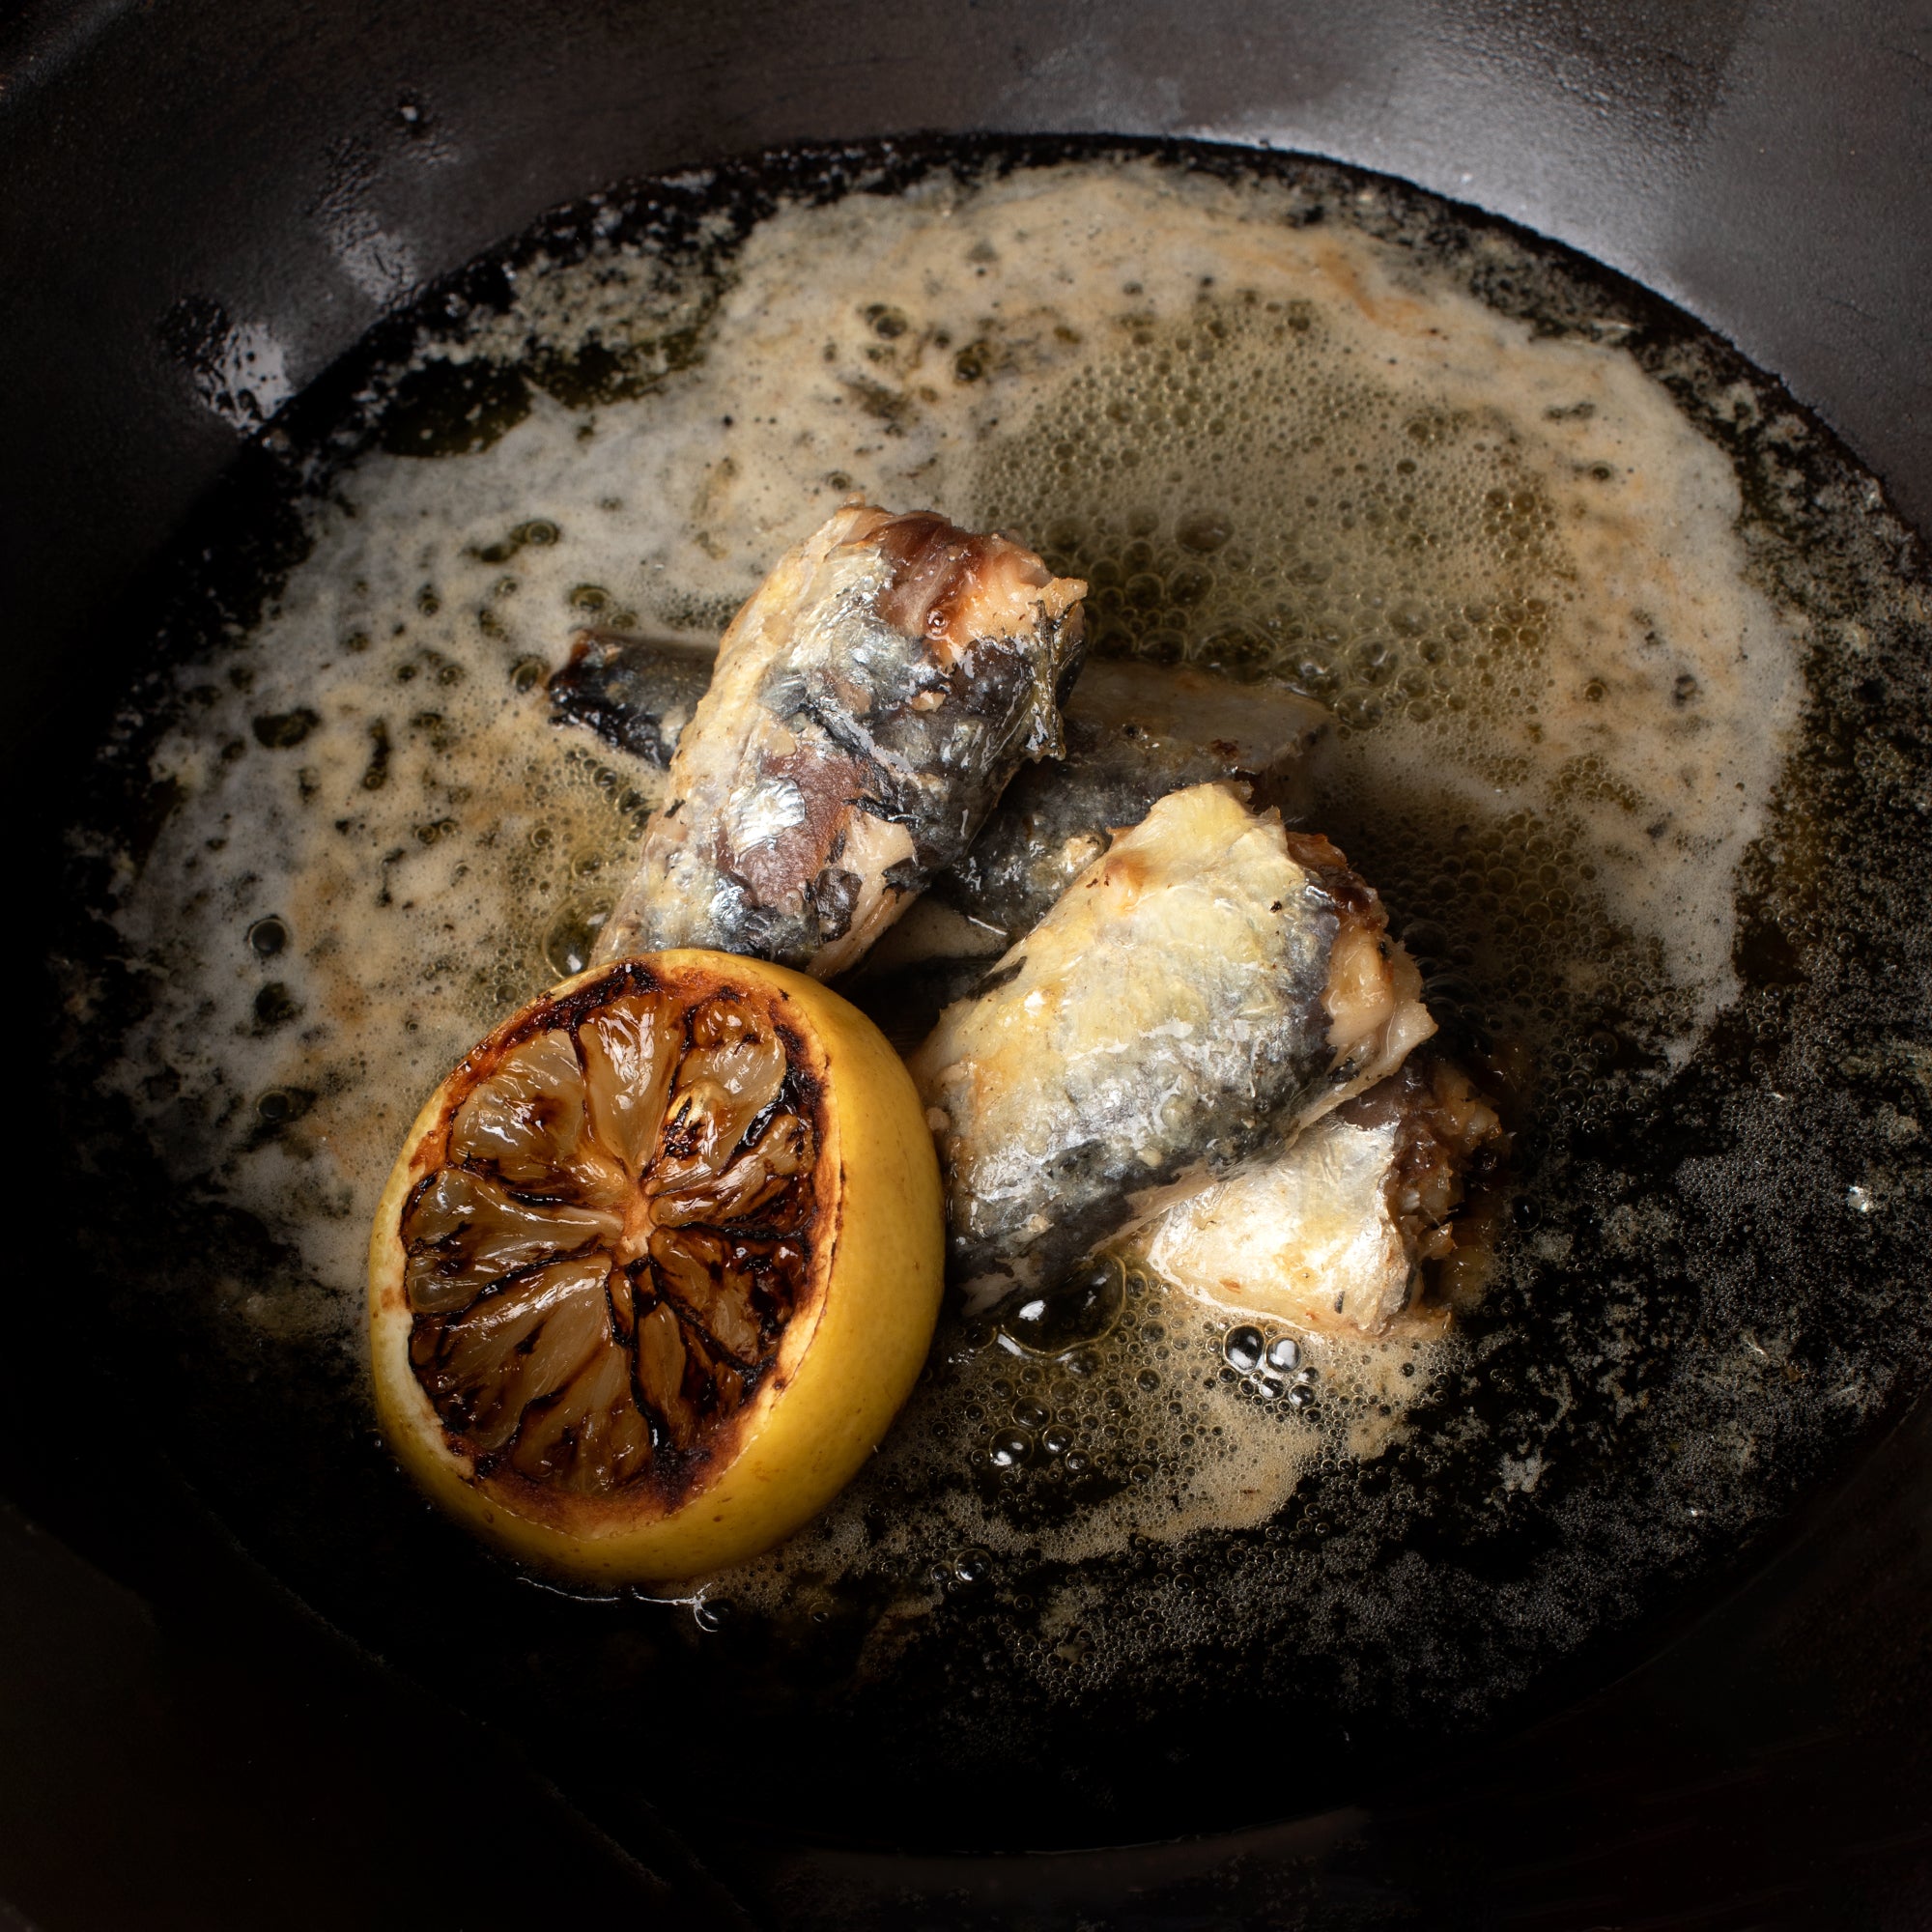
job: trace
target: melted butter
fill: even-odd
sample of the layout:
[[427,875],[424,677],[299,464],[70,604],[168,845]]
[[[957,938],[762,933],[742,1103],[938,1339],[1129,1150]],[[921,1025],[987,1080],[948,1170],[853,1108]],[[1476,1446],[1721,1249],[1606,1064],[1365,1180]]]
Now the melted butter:
[[[961,1549],[981,1550],[1001,1562],[1079,1566],[1144,1545],[1180,1546],[1199,1533],[1258,1529],[1276,1517],[1307,1476],[1325,1466],[1376,1461],[1403,1438],[1405,1409],[1436,1383],[1456,1352],[1436,1321],[1405,1321],[1380,1340],[1344,1339],[1277,1321],[1259,1330],[1265,1343],[1289,1335],[1300,1350],[1295,1370],[1240,1372],[1227,1362],[1228,1316],[1206,1318],[1196,1302],[1132,1268],[1122,1321],[1098,1342],[1061,1358],[1031,1356],[984,1330],[946,1328],[927,1375],[865,1474],[811,1523],[767,1556],[699,1581],[699,1591],[776,1612],[836,1603],[839,1587],[856,1576],[892,1579],[895,1614],[875,1643],[895,1641],[901,1620],[928,1613],[945,1598]],[[881,1508],[895,1498],[914,1496],[919,1508]]]
[[[307,1279],[241,1304],[263,1326],[359,1351],[365,1231],[394,1151],[421,1098],[487,1026],[556,976],[556,945],[611,900],[661,775],[550,721],[534,673],[562,663],[581,621],[714,635],[774,559],[849,493],[1015,529],[1092,580],[1099,648],[1284,678],[1331,704],[1343,725],[1316,810],[1404,918],[1440,921],[1486,1013],[1560,1043],[1588,1003],[1612,1001],[1659,1054],[1683,1060],[1732,994],[1733,873],[1765,810],[1799,695],[1796,640],[1749,582],[1731,468],[1615,344],[1537,336],[1393,245],[1338,225],[1292,226],[1281,191],[1107,162],[777,211],[744,241],[714,301],[641,258],[530,268],[512,307],[457,352],[479,358],[581,347],[644,317],[696,317],[696,353],[643,395],[574,411],[545,397],[487,449],[436,462],[371,454],[313,512],[313,548],[255,632],[180,676],[180,716],[154,759],[180,798],[117,917],[156,995],[114,1076],[172,1163],[299,1251]],[[1242,1386],[1195,1303],[1151,1292],[1077,1370],[949,1337],[933,1373],[867,1473],[791,1546],[716,1587],[777,1602],[854,1572],[883,1572],[915,1610],[962,1545],[1080,1563],[1126,1543],[1265,1522],[1312,1468],[1380,1454],[1459,1345],[1414,1338],[1362,1349],[1310,1339],[1318,1397],[1304,1408]],[[1065,1488],[1075,1453],[1099,1481],[1071,1508],[1021,1494]],[[245,936],[268,914],[287,922],[287,951],[264,961]],[[269,1094],[297,1095],[295,1118],[265,1135]],[[1001,1437],[1023,1427],[1027,1450],[1000,1469]]]

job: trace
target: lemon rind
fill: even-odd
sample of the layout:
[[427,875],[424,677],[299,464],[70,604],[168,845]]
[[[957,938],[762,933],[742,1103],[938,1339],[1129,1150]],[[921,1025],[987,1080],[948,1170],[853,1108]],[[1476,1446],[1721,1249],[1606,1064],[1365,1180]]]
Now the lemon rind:
[[[833,1103],[825,1111],[827,1168],[839,1176],[836,1227],[814,1231],[823,1289],[809,1335],[797,1346],[792,1331],[750,1408],[736,1458],[668,1513],[582,1534],[518,1514],[447,1433],[408,1360],[412,1317],[404,1286],[403,1209],[421,1174],[411,1159],[416,1147],[439,1123],[462,1066],[441,1083],[416,1117],[384,1190],[371,1235],[369,1278],[372,1364],[377,1417],[397,1459],[434,1501],[508,1554],[546,1573],[594,1586],[674,1583],[745,1561],[798,1528],[845,1486],[876,1446],[918,1378],[938,1315],[943,1278],[943,1209],[938,1161],[910,1074],[877,1028],[846,1001],[802,974],[763,961],[693,949],[642,956],[669,976],[694,969],[741,982],[751,979],[777,993],[816,1047]],[[562,999],[626,963],[601,964],[550,989],[548,999]]]

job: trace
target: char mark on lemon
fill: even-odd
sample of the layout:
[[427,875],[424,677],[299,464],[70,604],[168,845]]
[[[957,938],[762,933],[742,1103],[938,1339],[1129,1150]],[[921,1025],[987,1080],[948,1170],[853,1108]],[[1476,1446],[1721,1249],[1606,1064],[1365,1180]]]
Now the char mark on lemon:
[[683,1491],[769,1372],[809,1285],[815,1151],[823,1132],[814,1082],[801,1076],[799,1037],[759,1004],[725,986],[692,1001],[634,961],[559,1001],[541,1001],[470,1056],[440,1129],[416,1153],[421,1174],[400,1221],[412,1321],[410,1362],[445,1427],[486,1474],[598,1494],[647,1477],[669,1495]]

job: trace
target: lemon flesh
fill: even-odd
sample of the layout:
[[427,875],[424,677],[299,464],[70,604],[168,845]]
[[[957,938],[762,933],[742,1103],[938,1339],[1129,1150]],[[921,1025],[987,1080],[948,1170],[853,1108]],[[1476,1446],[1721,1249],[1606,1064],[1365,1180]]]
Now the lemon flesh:
[[593,1584],[677,1581],[756,1554],[806,1520],[847,1482],[883,1435],[922,1367],[940,1305],[944,1212],[935,1152],[910,1075],[877,1029],[848,1003],[806,976],[756,959],[682,950],[604,964],[561,983],[504,1021],[441,1083],[413,1123],[379,1207],[370,1245],[370,1321],[377,1414],[397,1457],[437,1502],[512,1555],[556,1576]]

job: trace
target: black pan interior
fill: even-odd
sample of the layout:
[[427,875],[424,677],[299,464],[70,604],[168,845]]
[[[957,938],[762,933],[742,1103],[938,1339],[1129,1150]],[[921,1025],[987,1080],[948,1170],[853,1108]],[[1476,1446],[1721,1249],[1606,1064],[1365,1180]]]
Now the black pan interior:
[[[1910,508],[1928,501],[1911,373],[1929,232],[1913,214],[1928,117],[1908,17],[1804,25],[1750,6],[1675,11],[1556,8],[1381,10],[1375,27],[1282,14],[1255,40],[1250,19],[1194,13],[1185,31],[1126,10],[1097,42],[1050,8],[895,19],[888,49],[841,14],[842,55],[826,58],[832,22],[807,7],[758,24],[670,22],[650,8],[533,20],[526,10],[472,10],[463,46],[367,9],[303,21],[111,8],[32,10],[16,23],[7,106],[7,257],[30,267],[0,298],[17,387],[7,463],[6,593],[22,654],[8,722],[18,821],[47,831],[67,818],[70,773],[147,645],[114,600],[231,454],[231,434],[196,409],[162,322],[183,295],[260,296],[304,317],[304,370],[335,355],[372,312],[286,239],[303,228],[344,166],[387,183],[392,111],[407,97],[462,136],[461,162],[408,217],[426,263],[455,262],[587,181],[763,141],[900,125],[1201,127],[1371,158],[1520,214],[1678,293],[1827,409]],[[1319,1836],[1254,1837],[1241,1852],[1259,1870],[1350,1870],[1348,1896],[1373,1918],[1437,1896],[1445,1924],[1495,1879],[1479,1806],[1520,1803],[1529,1782],[1554,1784],[1521,1828],[1584,1877],[1512,1874],[1510,1897],[1550,1911],[1550,1885],[1673,1909],[1730,1882],[1738,1845],[1761,1848],[1739,1889],[1781,1898],[1814,1837],[1869,1838],[1890,1810],[1780,1811],[1794,1763],[1828,1762],[1847,1792],[1910,1766],[1846,1742],[1889,1735],[1885,1713],[1922,1685],[1897,1636],[1914,1622],[1916,1547],[1886,1526],[1923,1477],[1922,1446],[1896,1437],[1850,1514],[1871,1532],[1848,1557],[1843,1535],[1804,1543],[1726,1628],[1751,1666],[1662,1675],[1612,1728],[1536,1732],[1528,1757],[1486,1758],[1465,1805],[1390,1814],[1339,1865]],[[44,1350],[31,1317],[11,1358],[14,1491],[111,1566],[190,1607],[216,1575],[240,1596],[260,1582],[214,1539],[188,1540],[164,1469],[130,1493],[98,1445],[77,1439],[43,1363],[110,1327],[92,1293],[64,1308]],[[1881,759],[1918,662],[1908,649],[1832,697],[1840,771]],[[1663,1827],[1639,1840],[1582,1829],[1608,1750],[1612,1803]],[[965,1881],[961,1867],[887,1868],[938,1911]],[[47,1172],[45,1113],[19,1109],[21,1171]],[[1182,1876],[1157,1908],[1188,1916],[1235,1896]],[[1853,1886],[1906,1856],[1872,1840],[1833,1880]],[[995,1875],[980,1903],[985,1923],[1005,1922],[1013,1892]],[[1726,1700],[1762,1699],[1763,1724],[1726,1727]],[[1717,1785],[1750,1795],[1734,1816],[1707,1795]],[[1741,119],[1776,136],[1739,146]],[[1892,963],[1909,981],[1914,947],[1901,942]]]
[[[292,1263],[250,1218],[167,1181],[116,1103],[89,1084],[145,994],[95,914],[172,805],[146,769],[166,669],[182,660],[216,668],[301,554],[300,501],[371,442],[430,461],[487,443],[527,410],[531,384],[579,408],[636,380],[621,367],[404,362],[461,312],[488,311],[538,252],[568,258],[612,225],[672,256],[730,246],[781,196],[888,195],[942,170],[968,179],[1126,148],[982,141],[796,150],[567,208],[381,327],[253,442],[208,502],[150,609],[157,673],[133,687],[92,774],[55,949],[65,1141],[80,1150],[87,1247],[142,1439],[177,1463],[251,1551],[328,1618],[606,1793],[632,1790],[716,1834],[743,1777],[783,1794],[782,1826],[832,1842],[941,1849],[1035,1849],[1138,1839],[1258,1821],[1334,1802],[1405,1761],[1560,1707],[1708,1597],[1894,1405],[1927,1341],[1917,1170],[1899,1154],[1926,1095],[1915,955],[1922,921],[1923,615],[1898,584],[1910,545],[1841,448],[1748,365],[1662,302],[1577,260],[1392,184],[1378,184],[1377,232],[1463,273],[1492,304],[1549,331],[1615,329],[1738,465],[1755,571],[1811,628],[1807,714],[1767,834],[1747,860],[1736,963],[1746,991],[1689,1066],[1672,1073],[1621,1010],[1590,1011],[1552,1055],[1520,1138],[1518,1227],[1465,1373],[1420,1414],[1412,1449],[1307,1485],[1265,1530],[1122,1553],[1102,1586],[1158,1614],[1177,1590],[1240,1605],[1219,1638],[1096,1693],[1005,1668],[1059,1571],[1044,1561],[960,1579],[929,1635],[886,1670],[858,1666],[878,1604],[858,1592],[825,1623],[696,1620],[684,1606],[575,1599],[517,1577],[424,1512],[368,1430],[353,1368],[299,1344],[230,1340],[235,1284],[273,1279]],[[1458,924],[1492,903],[1508,856],[1454,840],[1419,859],[1371,815],[1333,829],[1406,918],[1440,917],[1435,1005],[1465,1048],[1533,992],[1497,968],[1453,970]],[[1322,164],[1164,149],[1168,167],[1273,170],[1327,209],[1347,208],[1358,179]],[[659,1790],[632,1754],[643,1731],[677,1739],[680,1791]],[[178,353],[215,367],[220,322],[181,315]],[[1074,532],[1064,566],[1091,572],[1108,557]],[[1429,904],[1430,880],[1453,880],[1452,904]]]

